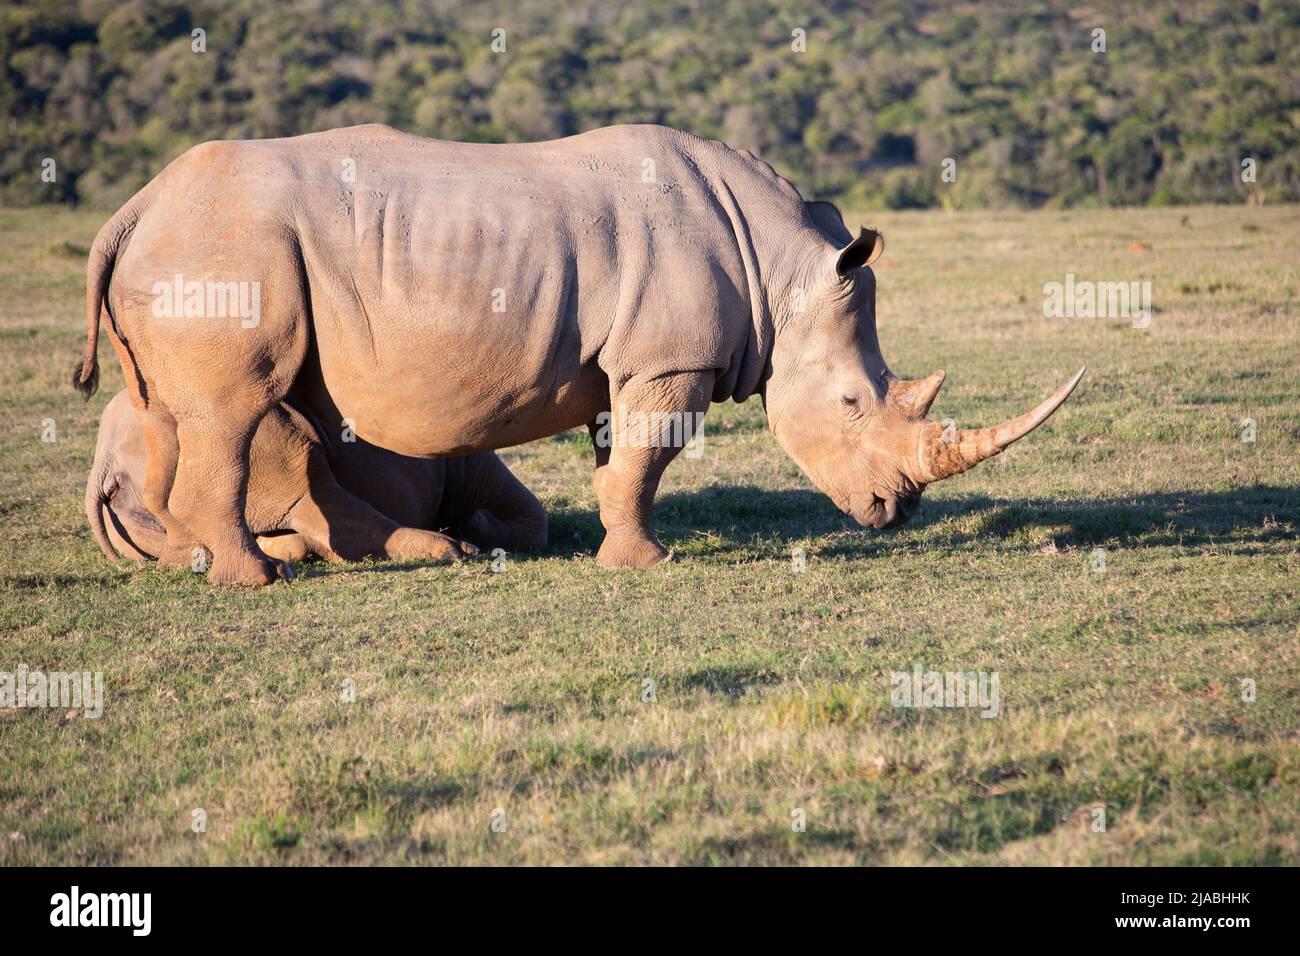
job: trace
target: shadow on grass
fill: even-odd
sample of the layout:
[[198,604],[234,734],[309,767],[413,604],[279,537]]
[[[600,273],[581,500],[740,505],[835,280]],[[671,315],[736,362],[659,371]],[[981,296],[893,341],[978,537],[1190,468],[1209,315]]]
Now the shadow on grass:
[[[1058,546],[1088,547],[1110,542],[1137,547],[1164,547],[1183,543],[1206,547],[1230,544],[1236,552],[1277,541],[1298,539],[1291,525],[1300,509],[1300,487],[1257,486],[1223,491],[1182,491],[1077,499],[996,499],[983,494],[927,497],[909,524],[894,532],[877,532],[859,527],[818,492],[810,490],[771,491],[745,485],[666,495],[656,502],[656,528],[669,547],[690,540],[694,554],[713,554],[734,550],[753,537],[796,539],[840,534],[826,553],[860,557],[891,549],[893,542],[925,541],[937,529],[942,546],[958,547],[992,539],[1006,540],[1034,528],[1049,529]],[[560,510],[551,517],[553,544],[546,553],[562,553],[566,537],[594,549],[604,533],[594,512]]]
[[[958,548],[992,540],[1008,541],[1027,529],[1049,529],[1058,547],[1088,547],[1112,542],[1126,547],[1155,548],[1182,544],[1208,548],[1231,546],[1234,554],[1253,554],[1272,542],[1298,540],[1291,524],[1300,512],[1300,487],[1258,486],[1219,492],[1184,491],[1078,499],[997,499],[981,494],[927,497],[910,523],[897,531],[879,532],[861,528],[837,510],[825,496],[813,490],[772,491],[751,486],[726,486],[664,496],[656,502],[655,527],[668,547],[689,545],[692,556],[714,556],[745,549],[754,538],[789,541],[833,535],[837,536],[817,549],[822,556],[873,557],[909,543]],[[546,558],[594,556],[605,532],[593,510],[562,508],[550,512],[550,544],[539,552],[510,554],[511,562]],[[388,561],[340,565],[312,562],[298,563],[295,570],[305,578],[336,575],[404,572],[430,566],[420,561]],[[28,574],[11,576],[7,583],[20,590],[86,582],[85,576]],[[491,574],[491,560],[481,555],[469,563]],[[129,583],[131,575],[115,575],[112,583]]]
[[754,686],[779,683],[781,677],[766,668],[736,665],[705,668],[694,672],[682,678],[679,685],[688,690],[702,688],[711,694],[723,696],[733,700],[743,696]]
[[787,830],[764,830],[746,834],[706,838],[686,853],[683,863],[694,866],[711,866],[758,860],[777,860],[788,863],[796,862],[809,847],[823,847],[863,855],[875,852],[875,847],[862,844],[857,833],[851,830],[812,826],[804,832],[794,833]]

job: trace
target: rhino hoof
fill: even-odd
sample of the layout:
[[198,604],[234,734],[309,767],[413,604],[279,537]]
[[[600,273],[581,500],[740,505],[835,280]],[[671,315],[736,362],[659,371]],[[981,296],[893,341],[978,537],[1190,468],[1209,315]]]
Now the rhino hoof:
[[260,587],[272,584],[279,580],[291,581],[294,576],[293,567],[286,562],[268,558],[241,555],[233,560],[226,561],[216,560],[208,574],[209,584],[213,586],[245,586]]
[[601,567],[610,569],[633,568],[649,568],[670,559],[671,553],[652,537],[607,536],[597,555],[597,564]]
[[402,527],[392,533],[385,545],[385,554],[392,560],[415,560],[441,563],[454,561],[467,553],[475,553],[466,549],[465,544],[439,533],[416,528]]

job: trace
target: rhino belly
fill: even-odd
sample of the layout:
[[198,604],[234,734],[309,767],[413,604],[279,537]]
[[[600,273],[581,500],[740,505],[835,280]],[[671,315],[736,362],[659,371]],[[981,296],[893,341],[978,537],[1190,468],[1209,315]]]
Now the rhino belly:
[[397,454],[418,457],[458,456],[506,447],[545,437],[588,423],[608,404],[608,382],[594,360],[582,364],[579,354],[505,333],[489,339],[479,330],[464,331],[433,325],[391,336],[399,345],[373,355],[363,349],[329,349],[328,341],[310,360],[302,379],[315,382],[306,399],[322,422],[334,421],[353,430],[358,438]]

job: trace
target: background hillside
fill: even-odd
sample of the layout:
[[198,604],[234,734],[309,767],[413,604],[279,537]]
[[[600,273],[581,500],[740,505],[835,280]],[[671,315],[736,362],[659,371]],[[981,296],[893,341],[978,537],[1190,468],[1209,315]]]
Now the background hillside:
[[[859,207],[1113,205],[1297,200],[1300,191],[1300,3],[1229,1],[1080,5],[1059,0],[1010,4],[844,3],[828,0],[653,3],[353,0],[349,2],[42,0],[7,4],[0,16],[0,109],[8,118],[0,164],[0,203],[119,203],[189,145],[209,139],[280,136],[375,120],[434,137],[488,142],[553,138],[617,122],[661,122],[754,150],[811,194]],[[1257,160],[1257,182],[1242,182],[1241,158]],[[42,159],[57,162],[57,181],[42,182]],[[956,160],[956,182],[941,180],[944,159]],[[1093,52],[1095,28],[1106,30],[1106,52]],[[203,29],[206,53],[192,50],[194,29]],[[504,29],[505,51],[491,49],[495,28]]]

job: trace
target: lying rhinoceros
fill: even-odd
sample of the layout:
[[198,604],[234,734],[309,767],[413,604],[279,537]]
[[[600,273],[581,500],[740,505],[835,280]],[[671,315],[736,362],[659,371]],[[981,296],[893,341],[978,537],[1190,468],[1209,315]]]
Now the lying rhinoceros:
[[[443,561],[481,550],[525,551],[546,545],[547,515],[541,504],[492,451],[446,459],[418,459],[401,456],[320,427],[284,401],[262,418],[252,440],[245,520],[263,552],[280,560],[298,560],[311,552],[333,562],[375,557]],[[85,507],[95,541],[109,558],[154,559],[166,546],[164,528],[142,499],[148,462],[140,412],[132,407],[125,389],[111,400],[101,418],[94,463],[86,487]],[[200,551],[190,558],[207,557]]]
[[1034,429],[1066,399],[1083,370],[1032,412],[995,428],[947,432],[923,417],[944,376],[904,382],[891,373],[876,341],[874,260],[883,244],[871,229],[852,236],[832,206],[805,202],[794,187],[749,153],[656,125],[611,127],[552,142],[511,145],[465,144],[424,139],[381,126],[365,126],[286,139],[205,143],[183,154],[117,212],[94,239],[87,272],[87,351],[73,382],[88,396],[97,382],[96,345],[102,310],[141,421],[150,460],[142,500],[167,531],[161,561],[188,564],[196,541],[211,549],[213,583],[267,584],[284,571],[258,547],[242,515],[251,440],[258,423],[287,396],[331,429],[346,422],[372,444],[411,457],[457,456],[519,444],[587,423],[597,441],[594,483],[606,536],[597,557],[603,567],[648,567],[667,556],[650,527],[658,480],[691,428],[633,428],[631,423],[695,418],[713,402],[762,395],[775,438],[824,492],[862,524],[885,529],[908,519],[926,485],[971,467]]

